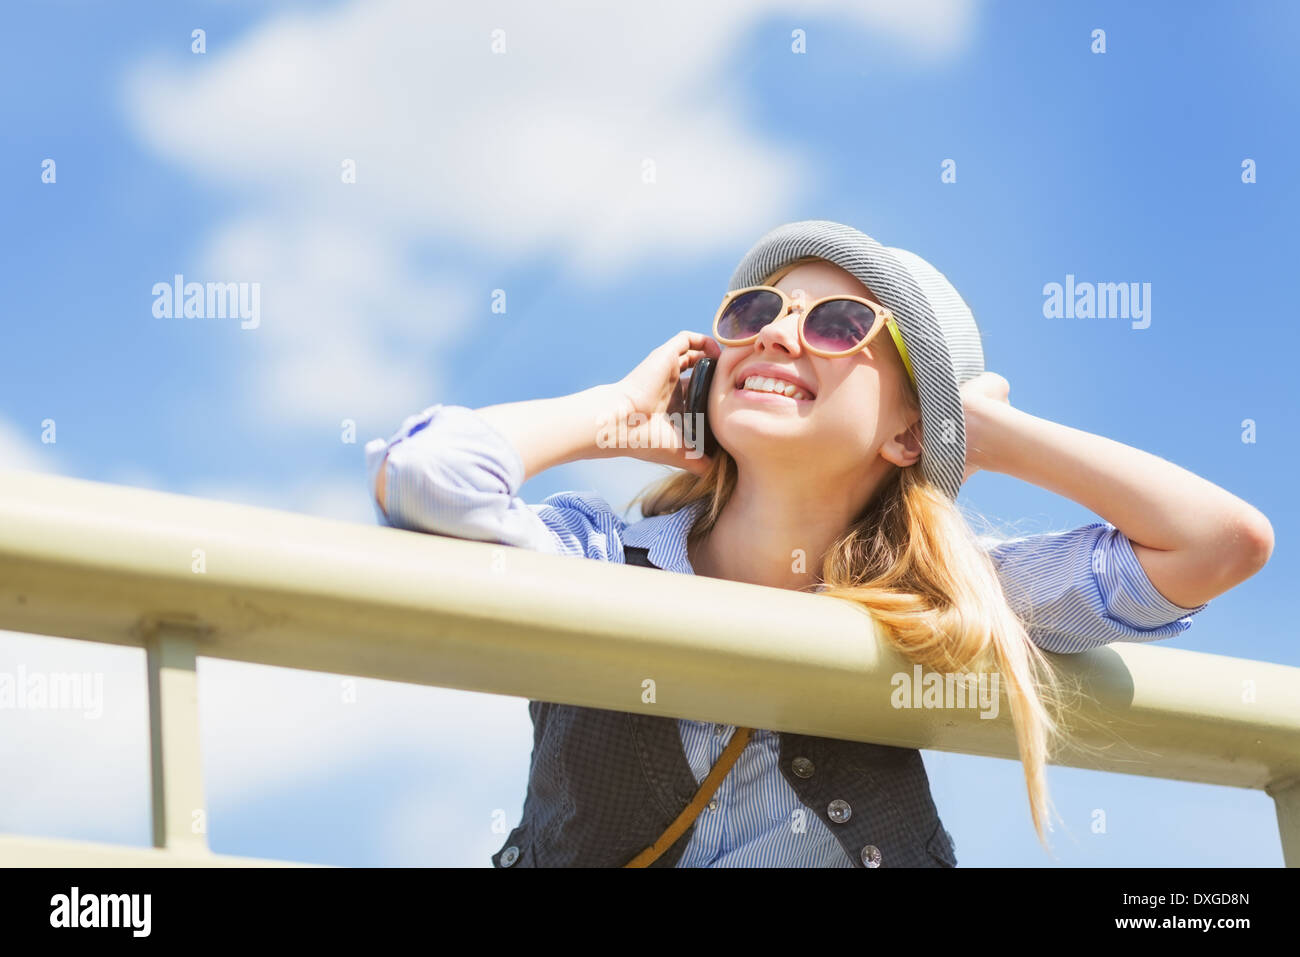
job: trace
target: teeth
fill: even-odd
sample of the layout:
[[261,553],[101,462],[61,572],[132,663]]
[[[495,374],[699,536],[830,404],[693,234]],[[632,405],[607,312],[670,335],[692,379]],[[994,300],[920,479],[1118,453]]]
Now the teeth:
[[747,390],[776,393],[799,400],[806,400],[810,397],[802,390],[790,383],[764,376],[750,376],[744,381],[743,388]]

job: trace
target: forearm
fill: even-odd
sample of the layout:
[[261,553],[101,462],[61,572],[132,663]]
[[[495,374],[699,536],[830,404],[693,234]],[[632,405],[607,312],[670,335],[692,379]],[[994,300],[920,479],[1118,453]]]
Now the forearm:
[[[607,456],[607,451],[597,445],[597,421],[612,405],[609,386],[599,386],[584,391],[560,397],[501,404],[473,410],[487,423],[504,437],[518,453],[524,467],[524,481],[556,465],[576,460]],[[375,495],[380,507],[387,511],[387,455],[376,473]]]
[[1272,532],[1266,519],[1248,503],[1199,476],[1154,455],[1113,440],[1040,418],[1002,403],[977,403],[971,414],[979,419],[976,427],[982,447],[978,452],[981,467],[1016,477],[1076,501],[1118,528],[1129,538],[1152,583],[1172,602],[1193,608],[1247,578],[1266,562],[1272,547]]
[[485,407],[475,411],[515,446],[524,466],[526,479],[560,464],[586,459],[607,457],[607,450],[597,445],[599,423],[616,405],[610,385],[601,385],[580,392],[554,398],[522,401]]

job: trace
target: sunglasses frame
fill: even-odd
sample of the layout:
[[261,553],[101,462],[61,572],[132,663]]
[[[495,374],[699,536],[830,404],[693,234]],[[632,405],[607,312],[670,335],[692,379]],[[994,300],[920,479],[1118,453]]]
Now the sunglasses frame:
[[[802,348],[815,355],[828,358],[833,358],[853,355],[865,348],[893,318],[892,314],[887,308],[861,297],[848,294],[838,294],[819,298],[799,311],[798,334]],[[812,346],[806,339],[804,325],[808,316],[821,304],[839,300],[855,301],[871,309],[875,318],[872,328],[857,344],[845,351],[833,352]],[[768,291],[782,298],[783,308],[770,322],[775,322],[784,317],[791,309],[794,300],[784,291],[769,285],[756,285],[728,292],[715,315],[713,330],[714,337],[720,344],[728,346],[744,346],[756,341],[762,330],[744,339],[734,339],[720,335],[718,327],[722,316],[730,304],[741,295],[758,291]]]
[[[915,375],[905,344],[893,313],[886,307],[863,297],[849,294],[836,294],[819,298],[800,310],[797,329],[801,347],[814,355],[826,358],[848,357],[866,348],[878,335],[882,328],[888,328],[902,359],[913,389],[917,387]],[[832,352],[811,346],[806,339],[804,328],[807,317],[821,304],[837,300],[847,300],[860,303],[871,309],[876,319],[870,331],[856,345],[845,351]],[[767,284],[759,284],[731,291],[725,295],[715,315],[712,329],[714,339],[724,346],[744,346],[756,341],[762,330],[745,339],[733,339],[721,336],[718,327],[721,317],[730,303],[741,294],[757,291],[769,291],[778,295],[782,302],[782,309],[770,322],[776,322],[790,312],[794,301],[788,294],[770,284],[778,281],[796,266],[808,259],[804,258],[788,265],[770,278]]]

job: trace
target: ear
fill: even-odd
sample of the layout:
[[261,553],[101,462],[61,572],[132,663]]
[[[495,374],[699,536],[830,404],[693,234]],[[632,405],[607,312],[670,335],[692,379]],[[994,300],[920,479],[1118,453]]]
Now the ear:
[[880,450],[880,455],[889,462],[900,467],[908,467],[914,465],[919,460],[922,449],[921,441],[923,433],[919,413],[906,427],[885,441]]

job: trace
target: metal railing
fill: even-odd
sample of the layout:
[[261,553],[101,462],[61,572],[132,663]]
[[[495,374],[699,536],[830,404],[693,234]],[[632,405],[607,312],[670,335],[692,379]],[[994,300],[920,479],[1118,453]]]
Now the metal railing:
[[[849,604],[808,594],[567,557],[47,475],[0,470],[0,629],[145,648],[148,673],[154,849],[10,836],[0,837],[0,863],[15,865],[277,864],[212,854],[196,821],[206,814],[199,753],[196,658],[201,656],[891,745],[1016,759],[1014,732],[1006,707],[991,721],[971,709],[894,708],[891,703],[892,678],[913,666],[890,648],[871,619]],[[1070,726],[1076,742],[1055,764],[1266,790],[1276,803],[1285,862],[1300,867],[1300,668],[1140,644],[1113,644],[1097,650],[1054,658],[1086,695]]]

